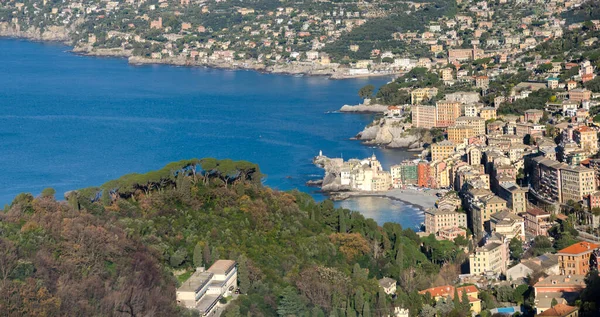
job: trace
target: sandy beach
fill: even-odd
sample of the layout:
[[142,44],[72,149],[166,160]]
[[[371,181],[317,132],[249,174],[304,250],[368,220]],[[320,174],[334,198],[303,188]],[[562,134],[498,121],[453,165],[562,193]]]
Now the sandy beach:
[[345,198],[370,196],[383,197],[390,199],[399,201],[416,206],[423,210],[434,207],[437,200],[439,199],[435,194],[446,192],[441,190],[430,190],[398,189],[395,189],[383,192],[348,192],[344,193]]

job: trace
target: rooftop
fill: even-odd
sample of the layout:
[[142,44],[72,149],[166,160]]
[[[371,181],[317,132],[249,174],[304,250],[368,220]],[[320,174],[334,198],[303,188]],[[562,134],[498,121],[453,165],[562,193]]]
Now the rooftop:
[[600,245],[588,242],[578,242],[568,247],[558,251],[557,254],[579,254],[591,252],[595,249],[599,249]]
[[209,272],[196,271],[184,282],[182,284],[176,291],[183,292],[196,292],[201,288],[208,283],[214,274]]
[[566,316],[571,313],[579,309],[578,307],[571,306],[564,304],[560,303],[549,309],[537,315],[537,316],[560,317]]
[[226,275],[228,274],[232,267],[233,268],[236,264],[236,262],[232,260],[217,260],[207,271],[215,274]]
[[585,288],[585,283],[584,281],[585,275],[551,275],[541,280],[535,284],[534,288],[545,287],[565,286],[578,287]]

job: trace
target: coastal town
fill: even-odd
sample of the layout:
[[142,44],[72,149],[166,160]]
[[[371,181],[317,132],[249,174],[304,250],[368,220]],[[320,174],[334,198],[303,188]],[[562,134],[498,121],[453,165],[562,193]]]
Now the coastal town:
[[[577,30],[583,23],[571,23],[565,28],[565,16],[582,5],[583,0],[568,1],[561,0],[544,3],[544,10],[538,10],[536,2],[518,0],[482,1],[437,1],[420,2],[406,1],[357,2],[313,1],[298,3],[281,1],[263,3],[253,2],[209,0],[109,1],[54,1],[11,0],[0,3],[0,36],[22,37],[31,39],[63,41],[74,46],[73,52],[92,55],[128,57],[131,64],[154,63],[252,69],[266,72],[323,75],[341,78],[401,74],[416,67],[429,68],[467,60],[483,61],[496,58],[499,65],[513,62],[514,57],[543,43],[564,37],[566,30]],[[461,70],[454,75],[447,70],[443,77],[446,83],[473,79],[472,70]],[[482,75],[476,80],[483,87],[487,79]],[[491,69],[489,76],[503,69]],[[411,23],[410,19],[420,19],[421,23]],[[587,43],[594,44],[596,38],[589,38]]]
[[[132,173],[99,186],[70,191],[58,202],[53,188],[47,188],[37,197],[21,193],[0,214],[0,310],[15,316],[125,315],[140,316],[428,317],[509,316],[572,317],[600,315],[600,22],[597,0],[370,1],[114,0],[9,0],[0,2],[0,36],[69,43],[74,52],[87,55],[126,57],[131,64],[172,64],[344,78],[386,76],[391,80],[380,87],[366,85],[357,91],[362,103],[342,106],[339,113],[369,113],[374,120],[350,138],[367,146],[408,151],[411,158],[388,163],[376,155],[347,159],[327,156],[327,148],[314,157],[313,163],[325,171],[322,179],[309,181],[332,199],[317,202],[309,194],[294,190],[286,192],[264,186],[260,168],[254,163],[211,158],[183,160],[146,174]],[[358,212],[336,207],[333,201],[362,196],[388,197],[420,208],[424,220],[418,229],[391,222],[380,224]]]
[[[510,315],[518,313],[540,316],[577,316],[585,311],[579,300],[589,284],[590,276],[598,278],[598,257],[600,253],[600,158],[598,138],[600,130],[600,93],[597,48],[597,22],[591,21],[586,24],[569,24],[584,40],[564,53],[543,44],[509,62],[500,54],[480,67],[474,50],[458,58],[455,51],[441,64],[415,68],[379,88],[366,87],[358,93],[366,100],[360,105],[342,107],[341,112],[376,113],[375,120],[355,137],[366,144],[411,149],[416,158],[393,163],[384,168],[375,155],[362,159],[330,158],[320,153],[313,162],[326,171],[319,185],[336,200],[356,196],[381,196],[404,201],[425,210],[420,238],[446,241],[460,245],[468,256],[468,266],[463,267],[458,280],[451,284],[421,290],[421,294],[446,302],[466,295],[473,315],[501,314]],[[502,307],[486,307],[484,294],[489,291],[514,293],[529,287],[534,291],[526,308],[520,300],[504,300]]]

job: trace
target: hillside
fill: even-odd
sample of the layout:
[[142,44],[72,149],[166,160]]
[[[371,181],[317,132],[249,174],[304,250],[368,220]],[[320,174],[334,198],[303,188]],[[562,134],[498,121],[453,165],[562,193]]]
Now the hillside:
[[[311,316],[382,316],[393,306],[406,306],[416,315],[424,303],[416,290],[449,282],[457,276],[457,266],[451,263],[465,260],[452,242],[427,240],[421,249],[421,241],[413,231],[391,223],[379,227],[373,220],[365,218],[357,212],[335,208],[330,200],[318,204],[307,195],[297,192],[281,192],[262,186],[260,170],[255,164],[228,160],[202,159],[172,163],[161,170],[145,174],[131,174],[98,187],[69,192],[67,202],[55,201],[53,190],[47,190],[39,197],[21,193],[0,215],[0,277],[0,309],[9,316],[167,316],[192,314],[175,305],[175,288],[195,266],[209,265],[219,258],[235,259],[239,264],[239,286],[243,294],[229,306],[224,316],[273,316],[282,315]],[[384,276],[399,280],[399,297],[394,301],[380,290],[375,280]]]

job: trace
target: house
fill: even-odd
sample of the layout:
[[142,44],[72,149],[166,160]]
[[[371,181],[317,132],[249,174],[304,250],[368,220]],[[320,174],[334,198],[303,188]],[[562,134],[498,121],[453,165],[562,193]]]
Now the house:
[[543,317],[576,317],[580,315],[578,315],[579,307],[574,306],[570,306],[562,303],[560,303],[546,310],[541,313],[536,315],[536,316]]
[[378,281],[380,287],[382,287],[385,293],[389,295],[395,294],[396,292],[397,281],[388,277],[384,277]]
[[195,272],[177,289],[176,294],[177,303],[189,309],[196,309],[202,314],[206,315],[210,314],[219,303],[219,299],[223,297],[231,296],[237,288],[237,271],[236,262],[231,260],[218,260],[206,271],[202,268],[197,268]]
[[[590,259],[593,253],[599,249],[600,245],[583,241],[585,242],[579,242],[561,250],[556,253],[559,257],[559,270],[561,275],[585,275],[590,271],[591,267]],[[596,269],[598,265],[596,262]]]
[[548,275],[555,275],[559,273],[558,264],[558,256],[553,254],[545,254],[531,259],[523,260],[518,264],[514,266],[507,270],[506,274],[507,280],[518,283],[531,276],[536,273],[540,273],[541,272]]
[[428,293],[430,294],[430,296],[436,300],[445,300],[449,297],[453,298],[455,294],[455,290],[459,297],[462,298],[462,294],[465,292],[470,302],[471,310],[477,314],[481,312],[481,301],[478,297],[478,290],[476,286],[472,285],[460,287],[455,288],[455,287],[449,285],[443,286],[435,287],[419,291],[419,294],[424,295]]
[[538,301],[543,298],[564,298],[568,301],[577,298],[580,292],[586,287],[585,280],[585,275],[552,275],[541,278],[534,286],[534,290],[536,301],[536,307]]
[[525,230],[535,236],[541,235],[548,236],[547,230],[552,226],[551,217],[550,213],[544,211],[538,208],[528,208],[522,216],[525,221]]

